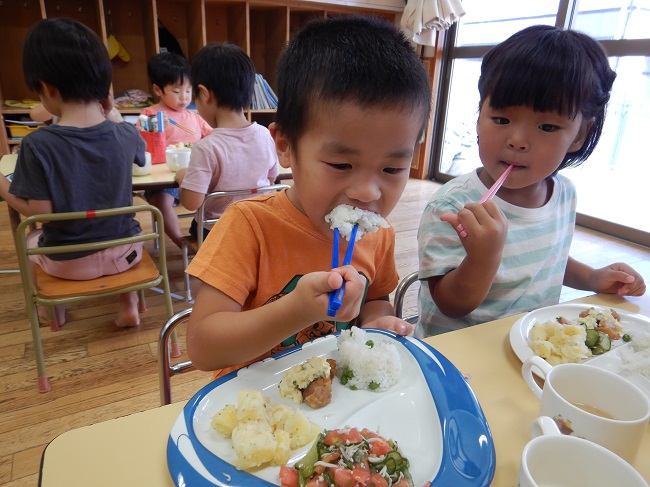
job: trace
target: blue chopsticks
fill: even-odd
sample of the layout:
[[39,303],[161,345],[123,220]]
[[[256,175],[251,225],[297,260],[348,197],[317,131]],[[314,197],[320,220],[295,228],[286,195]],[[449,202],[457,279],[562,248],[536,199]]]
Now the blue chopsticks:
[[[332,317],[336,316],[336,312],[340,309],[344,297],[345,289],[345,280],[341,287],[337,290],[329,293],[328,312],[328,316]],[[352,258],[358,227],[356,223],[351,232],[349,244],[348,244],[344,258],[343,265],[351,265]],[[339,247],[340,233],[338,228],[335,228],[334,231],[332,257],[332,268],[338,267],[339,253]]]

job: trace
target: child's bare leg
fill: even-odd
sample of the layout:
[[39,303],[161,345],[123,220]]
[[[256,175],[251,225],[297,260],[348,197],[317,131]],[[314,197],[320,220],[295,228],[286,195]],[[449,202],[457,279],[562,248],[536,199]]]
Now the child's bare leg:
[[[55,305],[52,310],[48,307],[39,305],[37,308],[39,318],[41,318],[51,325],[54,330],[63,326],[66,321],[66,314],[65,305]],[[34,266],[36,264],[31,264],[30,269],[33,282],[36,282],[36,272]],[[53,319],[55,323],[52,323]]]
[[119,307],[117,320],[115,322],[118,327],[137,327],[140,323],[138,309],[138,296],[136,291],[132,291],[127,293],[123,293],[119,295],[118,302]]
[[[66,314],[65,305],[57,305],[53,307],[52,306],[53,310],[48,310],[48,307],[42,306],[38,306],[38,313],[39,317],[45,320],[50,323],[53,317],[58,328],[62,327],[66,322]],[[53,316],[51,315],[51,311],[53,311]]]
[[159,192],[150,196],[149,200],[152,205],[158,208],[161,212],[164,220],[165,232],[168,237],[180,248],[182,247],[182,234],[178,220],[178,217],[173,207],[174,201],[174,197],[167,193]]

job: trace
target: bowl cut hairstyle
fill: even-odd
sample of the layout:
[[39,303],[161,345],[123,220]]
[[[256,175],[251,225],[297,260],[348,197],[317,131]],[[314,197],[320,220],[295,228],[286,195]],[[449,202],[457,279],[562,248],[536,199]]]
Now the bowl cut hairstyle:
[[520,31],[492,49],[483,58],[479,83],[480,107],[488,97],[491,108],[499,109],[514,106],[527,106],[538,112],[556,112],[572,119],[581,113],[585,122],[594,120],[581,149],[567,154],[557,170],[578,166],[591,155],[601,135],[610,94],[616,73],[610,68],[606,53],[597,41],[580,32],[543,25],[536,25]]
[[101,101],[108,98],[112,75],[111,62],[106,48],[94,31],[79,22],[66,18],[53,18],[39,21],[31,28],[26,37],[23,52],[23,71],[26,84],[29,89],[39,94],[44,90],[40,82],[45,82],[56,88],[64,101],[80,101],[84,102]]
[[207,45],[200,50],[193,62],[191,71],[194,96],[198,96],[198,88],[201,84],[216,97],[219,106],[233,110],[244,110],[250,107],[253,93],[256,74],[256,70],[252,61],[240,47],[232,44],[222,44],[215,43]]
[[279,107],[276,116],[277,128],[295,149],[299,137],[308,129],[319,108],[328,104],[353,103],[365,108],[403,109],[422,119],[421,137],[430,115],[431,95],[429,79],[423,64],[403,34],[393,25],[377,17],[350,15],[310,21],[293,37],[280,58],[277,69]]
[[181,84],[191,79],[191,70],[189,62],[183,57],[173,52],[164,52],[151,57],[147,64],[147,72],[151,83],[156,85],[162,90],[169,85]]

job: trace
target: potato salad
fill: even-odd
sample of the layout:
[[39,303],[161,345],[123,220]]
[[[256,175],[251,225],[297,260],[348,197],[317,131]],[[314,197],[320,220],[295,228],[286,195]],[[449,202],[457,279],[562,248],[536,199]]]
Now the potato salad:
[[552,365],[564,363],[578,362],[594,355],[600,355],[610,350],[612,340],[629,339],[624,333],[618,314],[612,309],[605,310],[597,309],[592,307],[580,313],[577,318],[569,319],[565,317],[559,317],[555,320],[535,324],[529,334],[528,344],[535,354],[545,359]]

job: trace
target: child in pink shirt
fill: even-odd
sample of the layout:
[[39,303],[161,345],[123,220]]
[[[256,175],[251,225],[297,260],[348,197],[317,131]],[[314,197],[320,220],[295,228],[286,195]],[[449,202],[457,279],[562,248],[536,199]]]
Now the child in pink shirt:
[[[157,104],[144,109],[141,113],[149,116],[154,115],[159,111],[165,112],[168,120],[172,120],[192,131],[193,134],[171,123],[165,123],[166,145],[181,143],[194,144],[212,132],[210,125],[197,113],[186,108],[192,102],[192,86],[190,80],[190,65],[182,56],[169,52],[164,52],[152,57],[148,63],[147,69],[154,93],[161,101]],[[179,205],[178,189],[174,188],[169,189],[148,191],[144,194],[148,201],[161,210],[165,223],[165,233],[177,246],[181,247],[182,235],[176,214],[173,207]]]
[[[179,170],[175,176],[180,188],[179,194],[181,203],[189,210],[196,210],[202,203],[206,194],[213,192],[257,188],[274,182],[279,173],[278,160],[274,142],[267,128],[247,119],[244,110],[250,106],[256,72],[253,63],[242,49],[234,45],[210,44],[203,48],[192,63],[192,82],[197,108],[200,114],[214,129],[211,134],[193,146],[188,168]],[[228,204],[240,197],[214,199],[214,204],[206,208],[206,216],[211,219],[220,217]],[[190,229],[192,236],[197,237],[197,222],[195,218]],[[210,228],[203,228],[205,236]]]

